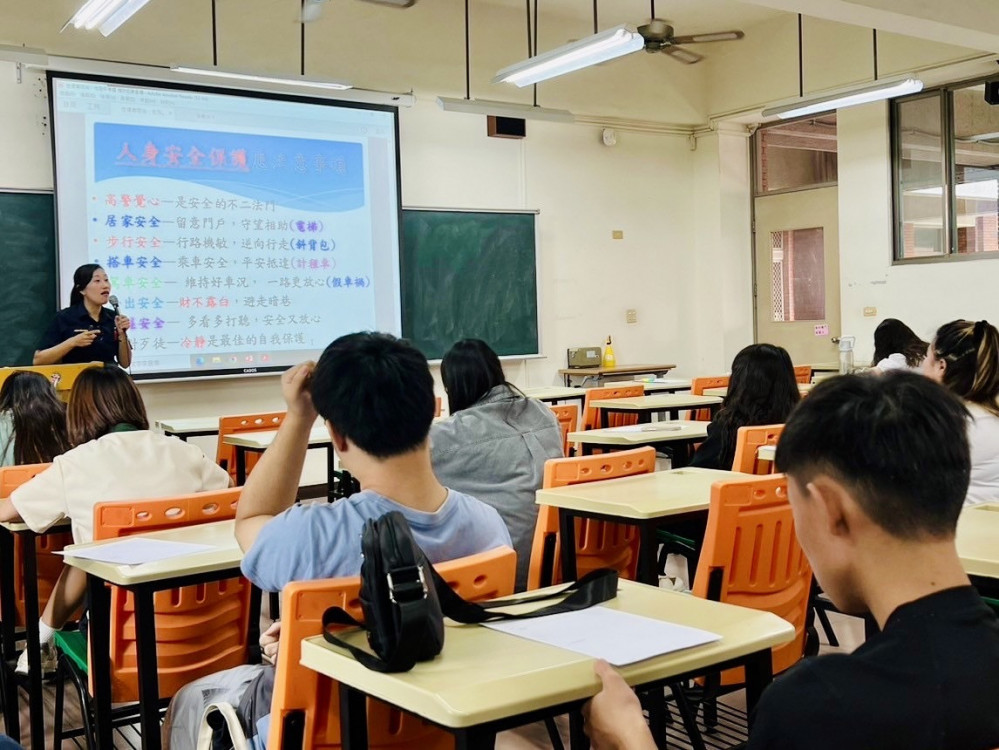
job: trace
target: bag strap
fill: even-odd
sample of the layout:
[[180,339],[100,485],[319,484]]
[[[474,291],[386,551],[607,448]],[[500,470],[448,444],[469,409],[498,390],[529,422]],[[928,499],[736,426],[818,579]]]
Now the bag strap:
[[[525,619],[585,609],[617,597],[618,572],[612,569],[604,568],[593,571],[559,591],[530,597],[495,600],[484,604],[468,602],[458,595],[436,571],[432,569],[432,574],[443,614],[458,623],[473,624],[498,620]],[[554,599],[569,594],[561,602],[526,613],[518,614],[490,611],[499,607]]]
[[322,621],[324,639],[328,642],[347,649],[361,664],[371,670],[385,673],[408,671],[414,666],[416,649],[409,646],[422,630],[427,614],[428,599],[424,597],[416,600],[395,602],[398,608],[400,621],[399,638],[394,652],[389,659],[385,660],[365,650],[358,648],[329,632],[329,625],[354,625],[366,630],[366,626],[339,607],[330,607],[323,614]]

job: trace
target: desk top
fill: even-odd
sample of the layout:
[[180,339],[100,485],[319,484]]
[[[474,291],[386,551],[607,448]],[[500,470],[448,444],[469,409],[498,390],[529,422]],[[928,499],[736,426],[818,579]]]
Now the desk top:
[[683,513],[708,510],[710,502],[711,488],[714,482],[748,477],[748,475],[728,471],[689,467],[673,470],[585,483],[558,488],[537,490],[537,504],[587,512],[599,513],[637,520],[662,517]]
[[723,399],[712,395],[668,394],[660,394],[637,397],[595,400],[591,402],[591,407],[618,410],[640,411],[645,410],[665,410],[669,409],[699,407],[721,404]]
[[178,435],[182,434],[199,433],[218,432],[219,426],[219,417],[170,418],[156,421],[155,426],[167,433]]
[[581,388],[558,386],[525,388],[521,391],[528,397],[540,400],[581,399],[585,397],[585,390]]
[[110,563],[71,557],[72,550],[87,549],[122,540],[113,539],[90,543],[69,545],[65,549],[64,563],[77,568],[113,584],[122,585],[131,585],[183,576],[238,568],[244,556],[234,537],[234,519],[211,523],[199,524],[127,537],[131,539],[140,538],[157,539],[167,541],[212,545],[214,550],[136,565],[118,565]]
[[[263,431],[245,432],[228,435],[222,439],[225,444],[247,448],[253,450],[264,450],[272,444],[278,432],[276,429]],[[325,445],[331,443],[331,438],[324,424],[317,424],[311,428],[309,436],[309,446]]]
[[813,373],[818,372],[829,372],[838,374],[840,365],[838,361],[834,362],[816,363],[809,364],[813,371]]
[[604,382],[602,387],[625,386],[639,384],[643,385],[646,393],[683,391],[691,389],[691,380],[687,379],[673,379],[666,378],[653,381],[637,380],[625,380]]
[[[728,387],[720,387],[718,388],[708,388],[704,390],[704,395],[723,397],[727,395]],[[798,383],[799,394],[803,396],[809,392],[813,387],[813,383]]]
[[[13,533],[19,533],[31,531],[30,527],[22,521],[13,521],[9,522],[0,522],[1,527]],[[43,534],[52,533],[60,533],[67,530],[71,527],[71,521],[67,518],[63,517],[47,529]]]
[[624,445],[636,447],[653,443],[687,440],[706,439],[708,422],[700,421],[671,420],[642,425],[596,429],[570,432],[568,436],[569,442],[591,443],[601,445]]
[[958,522],[956,540],[958,553],[966,572],[970,575],[999,579],[999,505],[984,505],[964,508]]
[[773,462],[775,460],[776,450],[776,445],[761,445],[757,451],[757,459]]
[[[321,636],[303,640],[301,663],[307,667],[447,727],[464,728],[567,702],[589,698],[599,692],[600,684],[593,671],[594,659],[577,653],[475,625],[447,625],[444,650],[435,660],[419,663],[408,673],[385,674],[366,669],[341,649],[325,642]],[[721,641],[656,657],[623,668],[621,672],[629,684],[644,684],[702,668],[790,641],[794,635],[792,626],[775,615],[621,580],[617,597],[602,606],[720,633]],[[356,632],[349,640],[363,646],[363,636]]]
[[675,368],[676,364],[662,364],[658,365],[625,365],[609,367],[566,368],[558,370],[560,374],[565,375],[594,376],[603,376],[619,374],[623,375],[632,374],[639,374],[665,372]]

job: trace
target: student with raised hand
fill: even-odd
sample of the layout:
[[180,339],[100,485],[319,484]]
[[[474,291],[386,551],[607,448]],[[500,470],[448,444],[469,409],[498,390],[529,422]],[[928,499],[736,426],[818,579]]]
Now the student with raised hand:
[[[221,489],[229,485],[228,473],[205,456],[197,446],[150,430],[145,408],[139,391],[127,373],[116,366],[84,369],[74,382],[67,413],[69,440],[74,447],[53,460],[52,466],[15,490],[8,499],[0,499],[0,522],[21,519],[34,531],[40,534],[65,516],[70,520],[74,543],[93,542],[93,508],[98,502],[168,496]],[[81,571],[67,566],[59,578],[41,616],[39,625],[44,667],[53,667],[55,654],[50,640],[83,602],[87,576]],[[20,672],[27,672],[27,652],[23,652],[16,668]]]
[[703,468],[730,470],[734,460],[738,430],[741,427],[784,423],[801,398],[789,353],[781,347],[768,344],[753,344],[742,349],[734,359],[727,393],[722,406],[707,428],[707,437],[692,457],[690,465]]
[[447,486],[473,496],[496,509],[508,527],[518,559],[516,586],[518,591],[526,588],[531,551],[537,518],[536,492],[542,485],[545,461],[563,457],[561,430],[552,410],[542,402],[528,398],[506,381],[498,356],[485,342],[477,339],[465,339],[454,344],[441,361],[441,378],[448,397],[450,416],[433,424],[430,432],[432,465],[437,478]]
[[898,319],[889,318],[882,321],[874,331],[874,353],[871,366],[882,372],[897,369],[918,370],[927,353],[928,343],[919,338],[908,326]]
[[966,500],[968,506],[999,501],[999,331],[985,320],[977,321],[955,320],[940,327],[931,343],[922,368],[924,374],[943,385],[962,399],[970,412],[968,424],[968,436],[971,452],[971,477]]
[[69,447],[67,432],[65,404],[59,400],[51,383],[40,373],[29,371],[19,371],[10,375],[0,388],[0,466],[8,466],[51,462],[54,457],[65,452]]
[[[249,476],[238,506],[235,534],[245,554],[241,569],[248,579],[264,591],[280,591],[288,582],[359,575],[362,562],[361,539],[364,523],[394,510],[404,514],[417,542],[433,564],[512,544],[504,522],[492,507],[439,483],[431,467],[428,435],[436,407],[432,378],[425,356],[407,342],[382,333],[357,333],[338,338],[327,347],[317,364],[305,363],[285,372],[281,382],[288,413],[272,443]],[[248,665],[207,677],[185,686],[171,701],[165,733],[173,750],[195,747],[200,720],[207,702],[222,700],[237,705],[247,736],[256,735],[260,747],[266,743],[275,670],[267,665]],[[311,429],[318,415],[322,417],[343,467],[360,482],[362,491],[338,502],[294,505]],[[279,633],[273,627],[260,642],[270,654]]]
[[[882,631],[850,654],[831,654],[801,661],[763,692],[749,737],[748,750],[922,750],[990,750],[999,747],[999,713],[994,710],[999,690],[999,621],[969,582],[956,552],[955,532],[970,474],[970,454],[965,430],[966,410],[955,396],[919,375],[901,372],[878,378],[856,374],[820,382],[790,417],[777,448],[777,467],[788,474],[788,493],[799,540],[823,589],[841,611],[853,614],[871,613]],[[595,748],[654,748],[637,699],[614,670],[602,663],[596,669],[605,686],[586,709],[588,729]]]

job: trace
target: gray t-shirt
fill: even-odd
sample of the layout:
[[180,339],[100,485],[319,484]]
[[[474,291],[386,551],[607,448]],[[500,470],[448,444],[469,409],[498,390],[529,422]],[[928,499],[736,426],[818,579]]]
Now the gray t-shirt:
[[451,560],[479,553],[501,546],[511,546],[510,535],[496,511],[472,497],[449,489],[447,499],[435,513],[422,512],[399,504],[373,491],[364,491],[331,504],[323,502],[294,506],[274,518],[264,526],[242,563],[242,573],[263,591],[279,591],[290,582],[359,575],[361,566],[361,535],[365,521],[378,518],[391,511],[399,511],[406,517],[415,539],[432,563]]

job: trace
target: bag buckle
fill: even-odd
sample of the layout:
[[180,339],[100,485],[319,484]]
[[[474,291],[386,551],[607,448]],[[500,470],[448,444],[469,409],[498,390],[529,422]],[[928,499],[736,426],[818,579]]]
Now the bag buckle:
[[[390,602],[398,603],[396,592],[399,591],[400,597],[408,601],[426,598],[428,591],[423,565],[417,565],[386,573]],[[413,570],[418,574],[415,580],[411,580],[396,582],[393,577]],[[406,595],[415,590],[419,590],[419,595],[412,598]]]

